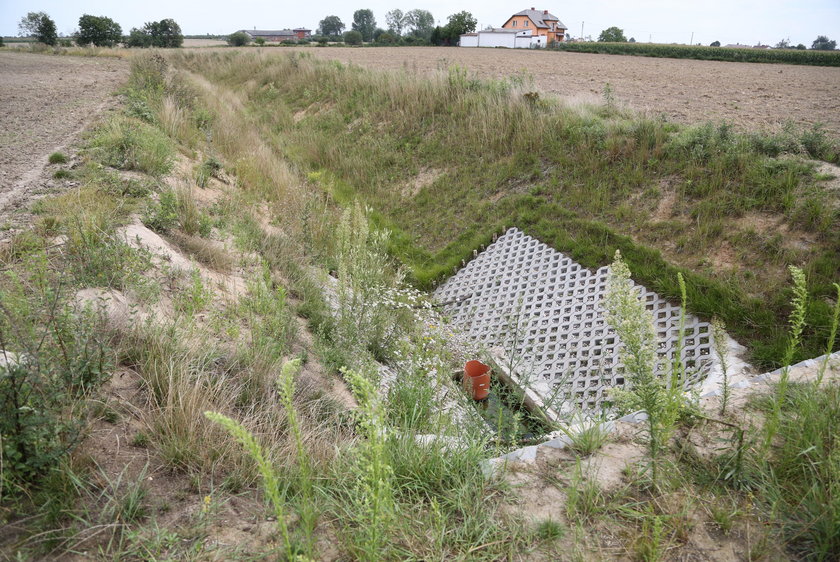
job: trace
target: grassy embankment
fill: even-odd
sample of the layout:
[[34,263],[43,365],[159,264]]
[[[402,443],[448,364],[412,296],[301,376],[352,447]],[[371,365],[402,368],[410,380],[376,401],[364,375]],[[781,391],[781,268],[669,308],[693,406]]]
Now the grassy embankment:
[[[457,363],[429,322],[418,294],[402,289],[382,234],[371,230],[360,208],[342,213],[309,189],[263,138],[236,96],[207,83],[167,74],[167,63],[158,55],[135,59],[123,111],[92,130],[79,166],[69,168],[67,155],[54,155],[55,177],[79,184],[37,204],[38,223],[3,247],[0,287],[0,336],[7,361],[0,384],[3,460],[0,470],[1,543],[3,555],[25,559],[82,553],[107,559],[290,557],[299,553],[314,559],[507,558],[517,552],[552,551],[555,537],[500,510],[508,497],[501,484],[484,480],[478,461],[499,449],[474,427],[440,411],[435,389]],[[173,252],[163,258],[120,232],[137,217],[166,240]],[[376,380],[375,358],[390,363],[398,379],[386,396],[371,391]],[[336,313],[327,308],[325,261],[337,269],[341,278],[332,291]],[[414,434],[458,435],[460,445],[453,449],[448,441],[418,442]],[[352,401],[337,373],[341,368],[362,407],[351,412]],[[298,315],[304,316],[317,336],[314,342],[302,332]]]
[[555,45],[552,49],[571,52],[627,55],[666,58],[709,60],[738,62],[774,63],[819,66],[840,66],[840,52],[786,49],[761,49],[714,47],[685,45],[667,45],[644,43],[625,43],[584,42],[580,43],[562,43]]
[[417,285],[430,288],[506,226],[517,226],[589,267],[603,266],[619,248],[638,281],[669,298],[677,298],[676,271],[687,278],[690,310],[706,318],[719,316],[733,335],[751,348],[755,362],[765,366],[778,364],[785,346],[783,326],[788,303],[786,264],[802,265],[814,298],[801,356],[815,356],[825,338],[833,283],[840,275],[840,222],[837,193],[823,187],[828,176],[815,171],[816,161],[840,162],[837,142],[816,129],[769,134],[738,134],[722,123],[687,127],[644,118],[621,109],[608,90],[602,105],[567,107],[524,91],[522,85],[481,82],[458,68],[431,79],[398,74],[382,74],[299,56],[177,53],[174,64],[202,75],[220,86],[243,93],[261,134],[291,161],[309,173],[310,182],[345,204],[357,197],[372,207],[377,223],[392,230],[391,251],[411,267]]

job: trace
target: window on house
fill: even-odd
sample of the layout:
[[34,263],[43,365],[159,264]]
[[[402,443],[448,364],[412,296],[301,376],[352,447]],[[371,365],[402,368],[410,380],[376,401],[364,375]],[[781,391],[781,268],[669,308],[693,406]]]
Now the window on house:
[[518,22],[515,19],[512,24],[513,27],[517,27]]
[[529,22],[526,20],[524,23],[524,24],[526,27],[529,26]]

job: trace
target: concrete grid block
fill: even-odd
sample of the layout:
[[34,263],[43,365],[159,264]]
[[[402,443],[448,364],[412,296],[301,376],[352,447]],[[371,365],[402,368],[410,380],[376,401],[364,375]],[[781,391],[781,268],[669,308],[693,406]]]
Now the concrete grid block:
[[[475,341],[490,347],[502,347],[509,357],[515,357],[517,375],[562,413],[582,412],[592,414],[600,412],[610,388],[625,386],[625,370],[620,358],[620,341],[608,324],[601,304],[605,296],[608,267],[590,271],[561,253],[512,227],[434,292],[453,325]],[[713,338],[710,325],[691,315],[686,315],[684,341],[680,357],[687,368],[686,387],[693,387],[704,379],[717,360],[713,352]],[[664,375],[671,361],[676,358],[680,315],[680,308],[639,285],[634,285],[653,318],[660,361],[659,374]]]

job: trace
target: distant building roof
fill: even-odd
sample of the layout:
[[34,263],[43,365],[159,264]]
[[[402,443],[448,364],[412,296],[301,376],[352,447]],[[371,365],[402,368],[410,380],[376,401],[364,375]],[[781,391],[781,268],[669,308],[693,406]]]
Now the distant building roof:
[[290,36],[295,36],[295,31],[288,29],[282,30],[240,30],[252,37],[261,37]]
[[557,17],[551,14],[546,10],[536,10],[532,7],[531,9],[523,10],[510,17],[521,16],[527,16],[533,21],[538,28],[550,28],[549,22],[556,22],[558,28],[569,29]]
[[478,33],[497,33],[504,34],[515,33],[513,34],[520,33],[532,33],[532,30],[515,29],[507,28],[494,28],[482,30]]

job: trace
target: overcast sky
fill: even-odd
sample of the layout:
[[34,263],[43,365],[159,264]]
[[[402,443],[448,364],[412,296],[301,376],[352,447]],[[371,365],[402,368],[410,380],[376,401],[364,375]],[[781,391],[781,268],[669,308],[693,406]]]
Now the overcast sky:
[[[178,22],[185,34],[227,34],[239,29],[275,29],[305,27],[316,30],[320,20],[329,15],[338,15],[349,30],[354,10],[364,8],[372,9],[380,27],[385,27],[385,13],[395,7],[405,11],[416,8],[429,10],[442,26],[449,15],[462,10],[470,11],[479,21],[480,27],[501,26],[510,15],[532,5],[507,1],[462,0],[458,2],[438,0],[327,0],[293,3],[252,0],[151,0],[114,2],[109,0],[0,0],[0,34],[17,35],[17,22],[29,11],[45,11],[55,20],[59,32],[70,35],[76,28],[79,17],[84,14],[108,16],[118,22],[125,32],[148,21],[172,18]],[[809,47],[818,34],[840,41],[840,0],[580,0],[576,2],[557,2],[533,6],[538,9],[547,9],[565,23],[571,35],[579,37],[583,23],[583,34],[596,38],[601,30],[613,25],[622,28],[627,36],[641,41],[689,43],[693,37],[694,43],[708,44],[717,39],[723,43],[774,44],[788,37],[792,44],[803,43]]]

